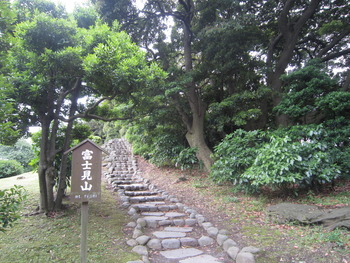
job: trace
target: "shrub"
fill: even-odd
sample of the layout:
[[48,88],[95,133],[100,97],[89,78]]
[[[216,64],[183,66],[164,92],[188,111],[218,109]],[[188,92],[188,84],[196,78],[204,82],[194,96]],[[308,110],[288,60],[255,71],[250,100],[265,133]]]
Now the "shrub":
[[260,188],[266,186],[275,189],[285,189],[291,187],[297,187],[316,188],[325,183],[331,182],[339,176],[340,172],[337,165],[333,163],[328,152],[326,145],[316,141],[293,141],[287,136],[283,138],[279,137],[273,137],[270,143],[266,144],[262,148],[258,150],[258,154],[252,166],[246,172],[242,174],[242,178],[246,179],[253,187]]
[[31,170],[31,168],[29,164],[32,159],[35,158],[34,149],[33,151],[32,146],[27,140],[23,139],[19,139],[14,145],[10,146],[0,145],[0,159],[9,160],[15,160],[19,162],[22,166],[26,172]]
[[161,134],[156,138],[156,142],[154,143],[152,153],[151,151],[151,156],[150,161],[156,165],[161,166],[173,165],[177,162],[177,157],[185,147],[179,144],[179,140],[172,134]]
[[216,182],[221,183],[227,181],[229,181],[235,184],[241,184],[245,181],[241,176],[253,163],[257,154],[257,151],[267,139],[267,134],[259,130],[253,131],[245,131],[240,129],[225,137],[221,143],[215,147],[215,153],[214,155],[215,161],[211,169],[210,177]]
[[0,190],[0,232],[4,232],[6,227],[12,226],[15,221],[19,219],[20,216],[19,216],[17,212],[22,201],[26,198],[26,194],[22,186],[15,186],[14,187],[10,189]]
[[256,152],[258,153],[251,167],[242,174],[242,178],[254,187],[261,188],[259,187],[266,186],[279,187],[294,183],[302,178],[302,176],[299,169],[302,158],[298,153],[296,149],[297,145],[291,143],[291,139],[287,137],[283,138],[276,137],[272,137],[271,142],[266,144]]
[[188,169],[192,167],[199,162],[196,156],[197,148],[186,148],[181,151],[176,159],[176,164],[177,168],[179,165],[182,171],[183,170]]
[[14,160],[0,160],[0,178],[10,177],[13,176],[23,173],[23,168],[19,162]]
[[308,126],[294,126],[288,129],[279,129],[273,132],[252,131],[248,132],[239,130],[225,138],[222,143],[215,148],[215,154],[216,160],[212,168],[211,177],[214,181],[219,182],[229,181],[239,185],[242,188],[249,191],[257,191],[263,187],[267,187],[272,189],[301,188],[310,188],[317,189],[323,184],[332,182],[341,175],[347,173],[350,154],[349,155],[348,136],[337,136],[334,130],[324,128],[322,125],[310,125]]

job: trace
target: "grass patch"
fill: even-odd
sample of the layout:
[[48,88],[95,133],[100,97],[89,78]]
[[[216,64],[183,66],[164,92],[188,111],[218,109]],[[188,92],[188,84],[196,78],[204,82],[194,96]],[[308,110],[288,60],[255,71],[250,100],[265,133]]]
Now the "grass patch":
[[[80,262],[80,204],[76,203],[67,203],[69,208],[63,212],[57,213],[51,219],[42,214],[32,216],[28,216],[37,206],[39,199],[39,193],[38,178],[36,174],[28,173],[18,176],[0,180],[0,189],[10,188],[14,185],[21,185],[27,190],[28,198],[23,204],[21,211],[22,217],[13,228],[9,228],[5,233],[0,233],[0,262],[37,263],[44,262]],[[140,257],[131,252],[130,248],[126,246],[123,230],[123,226],[128,222],[128,218],[124,212],[120,211],[114,198],[110,192],[102,185],[102,202],[89,202],[88,247],[88,262],[107,262],[124,263],[131,260],[136,260]]]

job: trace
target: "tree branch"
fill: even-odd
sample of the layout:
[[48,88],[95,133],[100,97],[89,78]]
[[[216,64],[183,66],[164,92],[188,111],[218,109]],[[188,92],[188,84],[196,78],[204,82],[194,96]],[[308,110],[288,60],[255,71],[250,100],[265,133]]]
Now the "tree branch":
[[295,1],[296,0],[287,0],[279,17],[278,22],[278,26],[280,33],[285,37],[283,38],[288,38],[287,33],[289,33],[288,22],[288,15]]
[[315,12],[317,8],[322,1],[323,0],[311,0],[310,4],[308,6],[303,13],[299,18],[296,23],[294,29],[297,32],[299,32],[306,22]]
[[321,50],[317,56],[321,58],[323,56],[329,51],[345,37],[349,35],[350,33],[350,27],[349,27],[336,37],[327,45]]
[[337,52],[326,55],[328,56],[322,57],[321,56],[321,61],[323,62],[328,61],[332,59],[340,57],[350,53],[350,49],[347,49]]

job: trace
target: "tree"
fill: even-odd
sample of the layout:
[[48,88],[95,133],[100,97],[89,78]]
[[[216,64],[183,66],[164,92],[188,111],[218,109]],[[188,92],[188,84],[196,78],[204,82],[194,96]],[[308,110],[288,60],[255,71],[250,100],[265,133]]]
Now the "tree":
[[[143,36],[147,34],[157,38],[159,47],[163,44],[164,34],[161,30],[165,28],[164,23],[166,18],[170,16],[177,19],[177,30],[181,31],[181,38],[176,39],[180,45],[177,50],[181,57],[173,66],[181,68],[184,65],[184,71],[180,70],[181,74],[171,81],[176,81],[187,101],[186,109],[184,109],[179,101],[182,94],[172,94],[173,102],[187,129],[186,137],[190,146],[198,149],[197,156],[209,170],[212,163],[211,152],[205,140],[204,133],[204,128],[205,114],[207,107],[206,103],[201,99],[201,87],[193,80],[191,75],[193,71],[193,55],[192,51],[193,37],[192,27],[195,8],[195,3],[190,0],[187,1],[180,1],[176,3],[172,1],[147,1],[138,18],[139,24],[146,25],[142,21],[151,21],[139,31],[145,30]],[[148,42],[149,38],[144,37],[142,40],[148,50],[151,50],[150,45],[157,41]],[[94,1],[99,6],[105,6],[110,3],[107,1]],[[106,19],[111,19],[110,13],[107,13],[100,9]],[[120,12],[116,12],[113,18],[122,17]],[[163,53],[161,59],[169,55],[168,53]],[[165,66],[167,63],[163,63]]]
[[[103,104],[104,100],[121,99],[133,100],[133,90],[151,85],[154,79],[163,77],[155,64],[150,66],[145,62],[143,53],[133,44],[125,33],[119,32],[117,26],[111,28],[104,24],[100,23],[89,29],[83,28],[78,28],[75,21],[71,19],[56,18],[44,13],[38,13],[29,20],[21,23],[16,26],[15,34],[16,40],[9,56],[12,66],[11,79],[13,87],[12,99],[17,103],[17,112],[32,123],[38,123],[41,127],[40,152],[38,169],[40,189],[40,208],[45,211],[50,211],[61,208],[62,194],[65,188],[65,160],[62,164],[61,171],[57,171],[54,165],[57,154],[61,155],[69,148],[73,122],[79,118],[109,120],[124,119],[130,116],[114,116]],[[57,132],[66,121],[64,144],[57,145]],[[54,193],[55,177],[60,177],[56,199]],[[78,99],[88,95],[88,101],[86,105],[78,104]],[[141,74],[148,77],[144,80],[137,77]],[[105,83],[101,77],[110,77]],[[103,59],[109,59],[108,64],[104,63]]]
[[[278,3],[273,1],[267,1],[256,4],[252,11],[258,15],[261,22],[261,29],[266,33],[270,40],[267,46],[266,53],[266,81],[273,94],[272,101],[272,106],[277,106],[280,102],[282,98],[282,88],[283,84],[281,77],[286,71],[287,67],[298,66],[313,58],[318,58],[325,62],[333,61],[338,58],[344,58],[350,51],[347,44],[350,33],[349,20],[348,14],[350,10],[347,1],[323,1],[319,0],[305,1],[299,1],[289,0],[282,3]],[[287,125],[289,120],[281,116],[276,120],[278,125]],[[277,20],[273,19],[277,16]]]
[[[239,128],[250,130],[257,129],[266,129],[291,123],[286,115],[276,116],[272,109],[280,103],[284,95],[281,77],[287,69],[299,67],[314,58],[318,58],[329,66],[336,66],[337,60],[348,66],[346,56],[349,52],[347,41],[349,34],[349,6],[346,1],[322,1],[318,0],[306,1],[240,1],[188,0],[170,1],[148,0],[140,10],[136,10],[131,1],[124,2],[128,7],[120,10],[120,2],[96,0],[94,2],[103,19],[111,23],[115,19],[119,19],[124,29],[134,37],[138,36],[138,43],[148,50],[150,59],[161,61],[163,67],[168,73],[168,86],[162,91],[168,106],[176,109],[186,129],[186,137],[189,145],[198,149],[198,156],[209,170],[212,162],[210,149],[227,134]],[[350,77],[343,76],[343,89],[347,89]],[[170,27],[172,33],[169,40],[165,35],[165,29]],[[165,24],[172,17],[174,24]]]
[[0,141],[1,144],[13,144],[22,134],[19,126],[14,124],[18,121],[17,116],[12,115],[14,109],[12,103],[14,102],[6,96],[11,88],[7,80],[6,75],[9,71],[6,55],[10,47],[11,40],[12,36],[13,24],[15,21],[15,13],[11,10],[9,1],[0,1],[0,13],[1,17],[0,22],[0,85]]

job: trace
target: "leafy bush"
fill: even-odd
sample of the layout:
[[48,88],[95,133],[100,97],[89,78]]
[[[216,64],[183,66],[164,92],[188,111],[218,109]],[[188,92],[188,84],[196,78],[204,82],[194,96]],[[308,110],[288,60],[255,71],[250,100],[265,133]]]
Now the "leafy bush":
[[327,182],[331,182],[339,176],[340,172],[336,164],[332,162],[330,157],[326,150],[326,145],[315,141],[298,141],[294,142],[287,136],[285,137],[272,137],[271,142],[265,145],[258,150],[258,154],[252,166],[243,173],[241,177],[254,187],[259,188],[267,186],[273,189],[282,189],[291,188],[296,186],[301,187],[315,188]]
[[249,191],[256,191],[264,187],[268,187],[272,189],[301,188],[311,188],[315,189],[326,183],[332,182],[337,178],[348,171],[348,164],[350,160],[349,147],[344,145],[349,145],[347,136],[329,136],[333,131],[321,125],[311,125],[307,126],[294,126],[288,129],[279,129],[273,132],[268,132],[256,131],[246,132],[239,130],[225,138],[222,143],[215,148],[215,157],[217,159],[212,168],[211,175],[212,179],[218,182],[230,181]]
[[0,160],[0,178],[10,177],[13,176],[23,173],[24,170],[23,169],[22,165],[18,162],[14,160]]
[[196,156],[197,150],[197,148],[184,148],[179,154],[176,159],[176,164],[175,164],[177,167],[180,166],[181,170],[189,169],[190,168],[194,165],[198,163],[198,160]]
[[267,140],[266,135],[264,132],[258,130],[254,131],[245,131],[240,129],[225,137],[221,143],[215,147],[214,159],[216,160],[211,169],[210,177],[215,181],[219,183],[229,181],[235,184],[239,184],[244,183],[241,176],[253,163],[257,154],[257,149],[259,149],[263,143],[263,142]]
[[299,169],[302,158],[298,154],[296,149],[298,145],[291,143],[291,139],[287,137],[283,138],[276,137],[272,137],[271,142],[266,144],[256,152],[258,153],[253,163],[242,175],[243,180],[255,187],[267,186],[278,187],[282,186],[282,185],[294,183],[302,178]]
[[34,150],[33,151],[32,146],[27,140],[23,139],[19,139],[13,146],[8,146],[0,145],[0,159],[9,160],[15,160],[19,162],[23,167],[25,171],[26,172],[31,170],[31,168],[29,164],[31,160],[35,157]]
[[4,232],[6,227],[12,226],[14,222],[20,218],[19,214],[17,212],[22,201],[26,198],[26,194],[23,187],[19,186],[14,186],[14,187],[10,189],[0,190],[0,232]]

